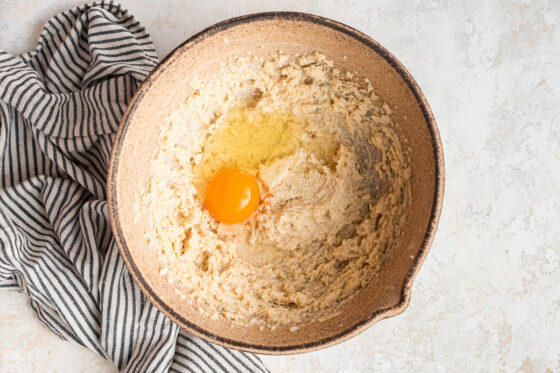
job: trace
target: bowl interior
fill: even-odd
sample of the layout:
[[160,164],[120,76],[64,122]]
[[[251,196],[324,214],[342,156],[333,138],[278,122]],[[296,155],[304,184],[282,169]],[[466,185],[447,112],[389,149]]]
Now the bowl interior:
[[[415,84],[401,66],[382,48],[370,39],[343,25],[314,16],[287,13],[251,16],[220,24],[194,37],[177,49],[150,76],[133,99],[119,132],[111,164],[109,188],[113,226],[121,252],[134,278],[151,300],[155,304],[176,322],[196,335],[227,346],[267,353],[292,353],[325,347],[352,336],[379,319],[400,313],[407,305],[412,280],[431,242],[441,203],[441,158],[439,138],[428,107]],[[188,83],[194,77],[211,78],[226,57],[252,54],[266,56],[280,49],[289,53],[320,51],[340,66],[357,72],[371,81],[377,94],[392,107],[394,120],[398,125],[398,133],[409,149],[412,162],[412,201],[403,235],[377,279],[345,305],[340,315],[327,321],[299,325],[299,329],[293,333],[286,327],[280,327],[273,331],[256,327],[239,327],[220,320],[212,320],[202,315],[190,304],[179,299],[164,278],[159,276],[159,266],[156,253],[148,249],[143,229],[149,224],[146,216],[139,214],[140,192],[148,186],[150,161],[155,152],[158,126],[168,114],[191,93]]]

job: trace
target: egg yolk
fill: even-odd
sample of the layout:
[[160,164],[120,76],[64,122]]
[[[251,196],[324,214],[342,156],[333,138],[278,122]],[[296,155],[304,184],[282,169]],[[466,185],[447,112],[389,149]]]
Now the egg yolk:
[[259,185],[255,177],[246,171],[238,168],[228,168],[219,172],[211,179],[206,187],[204,205],[211,215],[218,221],[231,224],[239,223],[247,219],[257,208],[260,201],[260,190]]

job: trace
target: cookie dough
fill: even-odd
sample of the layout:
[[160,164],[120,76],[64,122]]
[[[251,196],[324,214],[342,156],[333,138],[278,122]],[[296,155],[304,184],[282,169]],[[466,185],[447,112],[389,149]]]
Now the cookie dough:
[[[302,321],[325,320],[337,314],[340,306],[373,280],[399,237],[410,200],[410,164],[391,118],[391,108],[377,97],[370,82],[336,66],[322,54],[288,55],[278,52],[264,59],[256,57],[234,58],[225,63],[219,76],[211,80],[194,80],[190,83],[195,92],[163,122],[159,133],[158,148],[152,162],[150,186],[143,196],[144,207],[153,224],[146,231],[152,249],[159,253],[162,273],[185,301],[195,302],[202,312],[214,318],[224,318],[239,325],[257,324],[274,328],[279,325],[295,325]],[[216,222],[203,207],[205,185],[214,173],[225,167],[241,167],[256,176],[261,187],[262,199],[257,211],[247,221],[232,225]]]

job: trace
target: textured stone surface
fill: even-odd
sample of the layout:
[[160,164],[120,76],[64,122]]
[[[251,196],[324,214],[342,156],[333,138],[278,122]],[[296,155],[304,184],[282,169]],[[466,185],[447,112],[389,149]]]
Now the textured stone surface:
[[[269,10],[299,10],[323,15],[348,24],[374,37],[398,57],[417,79],[429,101],[439,124],[446,158],[446,194],[439,230],[431,251],[417,279],[410,306],[404,314],[379,323],[352,340],[326,350],[303,355],[264,358],[273,372],[356,372],[379,371],[487,371],[556,372],[560,369],[560,137],[560,1],[392,1],[242,1],[190,1],[168,0],[157,6],[147,1],[123,1],[124,5],[149,29],[161,57],[191,34],[220,20],[247,13]],[[59,340],[36,321],[26,299],[16,293],[0,292],[0,372],[113,371],[113,367],[85,349]],[[80,2],[76,1],[0,0],[0,47],[15,54],[33,48],[44,22],[55,13]]]

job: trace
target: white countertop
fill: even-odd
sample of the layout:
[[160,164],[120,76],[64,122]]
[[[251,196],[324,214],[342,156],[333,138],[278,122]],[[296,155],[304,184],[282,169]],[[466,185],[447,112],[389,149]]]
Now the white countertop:
[[[250,1],[246,0],[224,1],[162,1],[156,9],[153,1],[122,1],[150,32],[161,57],[195,32],[221,20],[239,15],[268,10],[295,10],[319,14],[348,24],[374,37],[399,58],[414,76],[427,97],[440,128],[446,163],[446,190],[442,216],[434,244],[418,276],[409,308],[402,315],[381,322],[349,341],[323,351],[286,357],[263,357],[273,372],[361,372],[380,371],[473,372],[484,371],[559,372],[560,368],[560,1],[453,1],[431,0],[405,1],[328,1],[318,0]],[[0,296],[0,372],[111,372],[116,368],[84,348],[58,339],[37,321],[26,299],[20,294],[1,291]],[[15,2],[0,0],[0,47],[16,54],[33,48],[44,23],[54,14],[81,1],[29,0]]]

